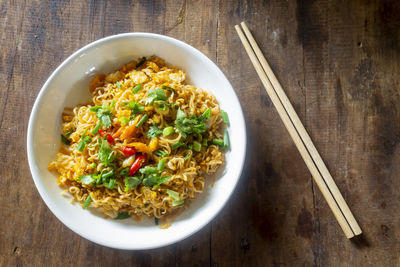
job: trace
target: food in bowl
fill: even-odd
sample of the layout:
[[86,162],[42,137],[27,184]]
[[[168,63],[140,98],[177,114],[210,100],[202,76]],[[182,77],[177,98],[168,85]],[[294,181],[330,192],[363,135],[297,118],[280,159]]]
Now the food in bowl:
[[226,128],[229,123],[227,114],[221,110],[215,97],[204,90],[185,83],[185,72],[178,68],[172,67],[158,57],[142,58],[124,65],[118,70],[107,75],[97,75],[89,85],[93,102],[64,109],[60,149],[54,160],[48,166],[49,170],[58,172],[58,184],[63,187],[85,208],[91,207],[98,209],[108,217],[122,219],[130,217],[141,218],[144,214],[157,219],[181,209],[195,199],[197,193],[203,192],[207,177],[224,164],[224,150],[229,147],[229,137]]

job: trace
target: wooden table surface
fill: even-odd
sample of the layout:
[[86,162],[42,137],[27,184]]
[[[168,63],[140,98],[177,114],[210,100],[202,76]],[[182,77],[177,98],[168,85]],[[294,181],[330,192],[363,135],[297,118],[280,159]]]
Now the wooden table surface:
[[[400,1],[337,0],[299,1],[272,0],[268,1],[187,1],[183,0],[145,1],[8,1],[0,0],[0,84],[0,266],[260,266],[392,266],[400,264],[400,94]],[[247,124],[248,149],[244,171],[234,195],[219,215],[202,230],[183,241],[163,248],[144,251],[124,251],[103,247],[82,238],[63,225],[50,211],[41,199],[31,178],[26,156],[26,134],[29,115],[39,90],[54,69],[72,53],[81,47],[100,38],[118,33],[135,31],[159,33],[177,38],[199,49],[219,66],[231,82],[240,100]],[[347,240],[318,189],[265,91],[236,34],[233,25],[246,21],[280,81],[363,230],[365,234],[357,240]]]

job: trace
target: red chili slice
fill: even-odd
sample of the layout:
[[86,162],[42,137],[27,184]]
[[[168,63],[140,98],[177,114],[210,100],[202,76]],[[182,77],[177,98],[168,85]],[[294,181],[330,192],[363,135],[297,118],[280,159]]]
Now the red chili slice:
[[125,156],[130,156],[135,154],[136,153],[136,149],[135,151],[134,147],[126,146],[124,146],[121,151],[122,151]]
[[143,165],[147,158],[147,156],[145,155],[141,155],[139,156],[138,156],[130,168],[129,172],[129,176],[131,176],[135,174]]
[[98,131],[101,136],[101,137],[105,137],[103,136],[107,133],[105,131],[100,129],[99,131]]
[[107,134],[107,137],[106,137],[109,144],[112,144],[114,142],[114,138],[109,134]]

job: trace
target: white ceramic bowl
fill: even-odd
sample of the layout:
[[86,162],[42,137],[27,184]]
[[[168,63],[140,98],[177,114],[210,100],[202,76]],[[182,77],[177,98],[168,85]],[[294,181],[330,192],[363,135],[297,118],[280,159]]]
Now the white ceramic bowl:
[[[146,249],[164,246],[182,240],[199,230],[214,218],[228,200],[234,189],[242,172],[246,149],[246,134],[243,113],[237,97],[231,85],[219,68],[201,52],[187,44],[172,38],[160,35],[147,33],[127,33],[108,37],[94,42],[77,51],[63,62],[52,74],[42,88],[34,104],[29,122],[27,140],[28,159],[33,179],[41,196],[54,215],[73,231],[85,238],[105,246],[122,249]],[[77,204],[70,204],[69,199],[61,195],[62,189],[57,185],[57,176],[47,170],[48,164],[55,156],[60,146],[61,114],[65,106],[71,107],[88,101],[90,97],[88,86],[95,73],[106,73],[119,68],[124,64],[138,57],[156,55],[164,59],[169,63],[185,70],[190,83],[213,93],[224,110],[229,114],[231,124],[229,130],[232,149],[226,153],[226,164],[214,186],[210,187],[193,202],[190,207],[176,218],[168,229],[159,229],[150,218],[137,222],[131,219],[121,220],[105,219],[94,211],[84,210]]]

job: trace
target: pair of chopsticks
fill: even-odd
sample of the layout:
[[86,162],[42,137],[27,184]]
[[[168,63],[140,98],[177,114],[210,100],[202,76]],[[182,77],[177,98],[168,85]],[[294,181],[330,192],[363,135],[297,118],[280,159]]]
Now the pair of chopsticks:
[[324,163],[307,132],[286,95],[283,89],[266,60],[248,28],[244,22],[241,22],[242,30],[239,25],[234,26],[237,32],[251,61],[267,92],[278,112],[282,120],[318,186],[347,238],[351,238],[355,236],[360,235],[362,231]]

